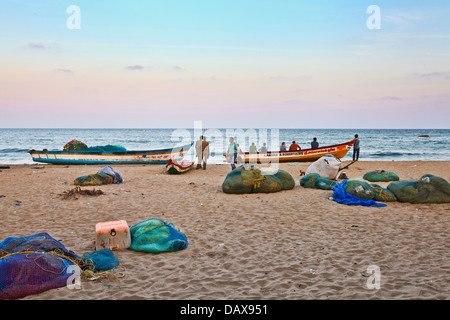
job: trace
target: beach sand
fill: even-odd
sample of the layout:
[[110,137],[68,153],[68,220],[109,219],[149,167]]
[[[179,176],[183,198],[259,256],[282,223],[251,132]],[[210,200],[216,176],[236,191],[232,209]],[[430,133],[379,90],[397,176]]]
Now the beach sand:
[[[230,165],[209,165],[207,170],[192,170],[179,176],[165,173],[163,165],[131,165],[111,166],[123,174],[124,184],[82,188],[101,190],[106,194],[94,197],[85,195],[76,199],[62,199],[61,194],[74,188],[73,182],[77,177],[97,172],[102,166],[17,165],[0,171],[0,242],[10,236],[16,237],[46,232],[79,255],[95,250],[95,223],[123,219],[131,226],[151,218],[159,218],[172,223],[188,236],[188,249],[174,253],[151,254],[125,250],[114,251],[121,263],[117,270],[125,276],[117,280],[82,281],[80,289],[59,288],[28,296],[23,300],[57,299],[68,300],[126,299],[171,300],[186,299],[199,300],[234,299],[277,300],[325,299],[450,299],[450,263],[449,226],[450,204],[414,204],[395,202],[381,208],[342,205],[330,200],[333,191],[303,188],[299,184],[300,170],[305,171],[310,163],[297,163],[293,165],[280,164],[280,168],[291,173],[297,183],[294,189],[271,194],[229,195],[221,191],[222,182],[230,169]],[[361,177],[368,171],[381,169],[397,173],[401,180],[417,179],[427,172],[450,180],[450,161],[367,162],[361,161],[344,170],[349,178]],[[373,278],[369,266],[378,266],[380,273],[380,289],[368,289],[367,281]]]

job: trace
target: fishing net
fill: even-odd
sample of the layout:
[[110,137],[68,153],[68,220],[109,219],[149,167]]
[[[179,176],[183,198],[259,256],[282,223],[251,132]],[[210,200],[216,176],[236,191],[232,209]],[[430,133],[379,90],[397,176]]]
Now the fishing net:
[[113,184],[115,178],[107,174],[101,173],[95,173],[97,174],[92,174],[79,177],[78,178],[74,180],[74,185],[85,186],[92,186],[109,184]]
[[152,218],[139,223],[130,228],[131,240],[130,249],[137,251],[152,253],[173,252],[182,250],[188,247],[187,237],[180,230],[176,229],[172,223],[164,222],[163,220]]
[[269,193],[281,191],[283,188],[281,181],[276,177],[272,175],[263,175],[258,178],[259,179],[254,180],[254,187],[252,192],[257,193]]
[[74,185],[85,186],[92,186],[108,184],[121,184],[123,181],[121,173],[112,169],[110,166],[106,166],[101,168],[97,173],[79,177],[74,180]]
[[112,153],[117,152],[127,152],[126,148],[120,145],[111,145],[97,146],[89,147],[84,143],[81,141],[75,139],[70,141],[63,147],[64,152],[65,151],[82,151],[101,152],[103,153],[108,152]]
[[261,176],[261,170],[255,166],[251,165],[242,165],[229,172],[226,177],[222,185],[222,189],[224,193],[237,194],[252,193],[254,186],[254,181]]
[[363,177],[363,179],[373,182],[380,182],[397,181],[399,180],[399,176],[397,174],[383,170],[374,170],[376,171],[371,171],[366,173]]
[[283,190],[290,190],[294,188],[295,186],[295,181],[291,174],[290,174],[286,171],[278,169],[267,169],[263,170],[262,174],[267,175],[271,175],[277,178],[280,182]]
[[364,199],[368,199],[366,200],[373,199],[375,197],[373,188],[368,183],[364,181],[354,180],[347,180],[347,183],[344,185],[345,191],[359,198]]
[[[0,299],[15,299],[42,292],[50,289],[62,287],[75,282],[74,271],[79,270],[81,276],[97,272],[96,265],[92,262],[94,261],[101,266],[105,266],[108,261],[104,261],[100,258],[95,259],[95,254],[84,259],[79,257],[73,252],[66,249],[63,244],[56,240],[46,233],[39,233],[34,235],[22,237],[9,237],[0,243]],[[98,276],[114,278],[114,275],[104,273]]]
[[388,202],[392,202],[397,201],[397,199],[395,195],[391,191],[376,184],[371,184],[372,187],[374,191],[374,200],[377,201]]
[[311,173],[304,176],[304,177],[300,179],[300,185],[306,188],[314,188],[326,190],[332,190],[333,186],[337,183],[335,180],[330,179],[321,177],[319,174],[315,173]]
[[88,146],[84,143],[80,141],[74,139],[69,142],[63,147],[63,151],[84,151],[88,149]]
[[222,185],[222,191],[225,193],[235,194],[256,193],[266,193],[277,192],[283,190],[288,190],[294,188],[295,182],[292,176],[288,172],[277,169],[267,169],[263,172],[254,165],[247,164],[238,167],[230,172],[227,175]]
[[358,205],[372,207],[383,207],[387,204],[377,202],[371,199],[362,199],[347,192],[345,188],[348,178],[339,183],[335,184],[332,189],[334,192],[333,196],[333,200],[339,203],[350,205]]
[[450,203],[450,185],[448,181],[440,177],[429,174],[424,174],[419,180],[391,182],[387,187],[390,191],[394,193],[399,202],[420,203]]
[[96,146],[87,148],[86,152],[87,151],[104,152],[112,152],[110,153],[119,152],[126,152],[127,150],[126,148],[120,145],[106,145],[104,146]]
[[104,271],[113,269],[120,264],[119,260],[110,249],[106,248],[90,253],[87,252],[82,255],[82,260],[85,261],[91,262],[95,269],[99,271]]

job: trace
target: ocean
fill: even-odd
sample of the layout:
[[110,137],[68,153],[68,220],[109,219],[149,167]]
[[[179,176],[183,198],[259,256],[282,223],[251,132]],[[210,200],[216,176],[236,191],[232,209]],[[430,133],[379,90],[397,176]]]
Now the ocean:
[[[277,150],[283,140],[289,148],[291,141],[295,141],[304,149],[310,148],[312,137],[316,137],[321,146],[326,146],[346,142],[352,139],[358,133],[360,140],[360,160],[369,161],[387,161],[450,160],[450,129],[269,129],[149,129],[142,129],[0,129],[0,164],[34,164],[28,152],[32,149],[62,150],[65,144],[74,139],[81,141],[89,146],[120,145],[129,150],[141,150],[162,149],[177,146],[196,141],[199,135],[204,134],[210,142],[212,155],[209,163],[224,163],[224,155],[228,143],[229,137],[233,135],[243,151],[248,151],[249,146],[253,141],[259,148],[266,141],[269,150]],[[192,147],[186,158],[194,160],[194,151]],[[341,161],[352,160],[352,150]]]

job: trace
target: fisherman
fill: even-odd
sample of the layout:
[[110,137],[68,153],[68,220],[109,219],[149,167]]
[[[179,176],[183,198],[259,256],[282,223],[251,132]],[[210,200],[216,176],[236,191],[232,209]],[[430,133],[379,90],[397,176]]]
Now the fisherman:
[[358,161],[359,157],[360,149],[360,141],[358,135],[359,134],[355,134],[355,140],[356,140],[353,147],[353,161]]
[[311,143],[311,148],[314,149],[319,147],[319,142],[318,144],[317,139],[318,138],[314,137],[312,142]]
[[290,146],[289,151],[296,151],[301,150],[301,148],[294,140]]
[[238,149],[237,145],[234,141],[234,137],[230,137],[229,141],[230,143],[227,150],[227,158],[229,155],[232,170],[234,170],[236,168],[235,163],[237,156]]
[[202,135],[198,141],[196,143],[196,154],[198,161],[196,169],[198,169],[202,168],[202,161],[203,163],[203,169],[206,170],[207,159],[208,159],[210,154],[209,149],[209,143],[210,142],[206,141],[206,137]]

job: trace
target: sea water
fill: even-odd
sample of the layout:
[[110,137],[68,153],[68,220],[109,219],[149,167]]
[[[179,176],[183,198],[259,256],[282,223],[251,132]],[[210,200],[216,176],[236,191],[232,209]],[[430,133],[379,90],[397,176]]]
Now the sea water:
[[[360,141],[360,160],[369,161],[387,161],[450,160],[450,129],[281,129],[262,128],[258,129],[202,129],[198,130],[193,128],[181,129],[144,129],[0,129],[0,164],[34,164],[29,153],[30,149],[40,150],[44,149],[53,150],[62,150],[65,144],[74,139],[81,141],[89,146],[120,145],[129,150],[148,150],[169,148],[195,142],[200,134],[204,134],[210,142],[212,155],[209,163],[225,163],[224,153],[226,153],[229,137],[234,137],[242,150],[246,152],[253,141],[259,149],[265,142],[269,150],[279,150],[280,142],[286,142],[287,148],[294,140],[304,149],[310,148],[311,141],[315,136],[322,147],[347,142],[354,138],[355,133],[359,135]],[[195,152],[192,147],[185,158],[194,160]],[[352,160],[352,150],[342,160]]]

